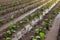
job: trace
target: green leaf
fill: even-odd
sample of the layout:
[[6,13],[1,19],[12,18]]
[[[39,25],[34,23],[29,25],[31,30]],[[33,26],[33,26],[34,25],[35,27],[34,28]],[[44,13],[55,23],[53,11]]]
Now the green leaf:
[[6,40],[11,40],[11,38],[9,37],[7,37]]
[[35,29],[34,31],[35,33],[39,33],[39,29]]
[[37,40],[36,36],[32,36],[32,40]]
[[46,25],[47,24],[46,21],[42,21],[42,25]]
[[40,38],[43,39],[44,39],[45,35],[43,32],[40,32]]
[[36,38],[40,38],[40,36],[36,36]]
[[14,33],[17,31],[12,29],[11,28],[11,32],[15,32]]
[[14,22],[10,22],[8,28],[10,29],[14,26]]
[[20,23],[24,23],[29,21],[29,19],[27,18],[25,18],[21,20]]
[[3,22],[3,19],[0,19],[0,22]]
[[6,35],[10,35],[11,33],[11,31],[9,29],[7,32],[6,30]]
[[30,17],[32,20],[35,16],[35,14],[31,14]]
[[38,40],[36,38],[32,38],[32,40]]
[[14,15],[13,15],[9,18],[13,19],[14,17]]

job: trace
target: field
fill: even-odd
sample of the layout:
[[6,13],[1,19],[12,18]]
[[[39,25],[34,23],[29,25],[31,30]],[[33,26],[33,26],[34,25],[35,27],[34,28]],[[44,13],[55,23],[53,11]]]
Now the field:
[[59,23],[60,20],[60,0],[1,0],[0,3],[0,40],[60,40],[60,26],[59,28],[60,22]]

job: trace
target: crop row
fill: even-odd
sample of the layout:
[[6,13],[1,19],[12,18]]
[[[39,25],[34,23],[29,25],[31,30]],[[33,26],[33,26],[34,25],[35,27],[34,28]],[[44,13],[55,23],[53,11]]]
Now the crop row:
[[[34,27],[36,29],[33,29],[29,32],[27,34],[26,33],[24,37],[19,40],[25,40],[23,39],[28,40],[35,40],[33,39],[37,40],[41,40],[42,38],[41,37],[42,35],[44,40],[45,35],[46,33],[47,35],[46,30],[49,30],[50,26],[51,28],[52,22],[53,20],[58,13],[54,12],[56,11],[52,12],[51,13],[52,9],[44,18],[41,22],[38,22],[41,24],[39,24]],[[55,10],[58,12],[57,10],[59,9]],[[36,28],[36,26],[37,26],[37,27]],[[42,34],[41,35],[41,33],[42,33]],[[27,36],[28,36],[28,37],[27,38]]]
[[[10,14],[3,18],[4,20],[3,22],[7,23],[6,22],[11,21],[11,19],[13,19],[18,17],[23,14],[23,13],[21,13],[20,12],[18,14],[17,13],[15,14],[14,12],[13,15],[12,14],[11,15]],[[44,10],[44,7],[41,9],[41,13]],[[45,10],[49,6],[45,7]],[[10,16],[7,18],[7,16]],[[34,7],[33,7],[34,8],[35,6],[33,5]],[[51,4],[49,5],[50,6]],[[6,22],[5,22],[6,19]],[[36,5],[36,4],[35,4]],[[29,6],[30,7],[30,6]],[[25,12],[24,13],[25,13]],[[4,19],[5,18],[5,19]]]
[[[24,2],[24,0],[21,0],[21,1],[19,0],[18,1],[13,1],[12,3],[0,4],[0,10],[6,9],[6,8],[9,8],[15,6],[21,5],[25,3],[28,3],[31,2],[32,0],[30,0],[31,1],[27,0]],[[23,3],[21,3],[22,1]],[[28,2],[29,1],[29,2]],[[36,1],[35,2],[36,2]]]
[[[46,17],[41,23],[39,27],[41,27],[39,29],[35,29],[34,32],[35,33],[32,37],[31,40],[35,40],[33,39],[37,40],[41,40],[44,39],[45,35],[47,34],[46,31],[47,29],[49,31],[50,26],[51,27],[53,19],[52,21],[52,19],[58,14],[54,13],[52,13],[46,16],[44,17]],[[42,36],[43,34],[43,38]]]
[[[31,19],[28,20],[28,19],[25,19],[25,20],[23,19],[22,22],[20,21],[20,23],[19,22],[17,24],[19,24],[17,27],[19,27],[20,23],[22,23],[23,22],[23,24],[25,23],[26,24],[26,22],[25,21],[27,21],[28,22],[29,20],[31,20]],[[32,14],[33,16],[32,16],[32,19],[35,17],[36,14],[34,14],[34,15]],[[13,31],[16,31],[11,28],[11,30],[7,30],[11,32],[12,29]],[[14,25],[14,23],[10,23],[10,24],[13,24],[12,26]],[[39,17],[39,12],[37,16]],[[16,26],[13,26],[16,27]],[[9,27],[8,28],[9,29]],[[31,16],[30,16],[31,17]],[[29,17],[28,17],[29,18]],[[16,25],[16,24],[15,25]],[[11,25],[10,25],[11,26]],[[25,25],[24,26],[25,26]],[[21,27],[22,27],[22,26]],[[9,35],[8,36],[9,36]]]
[[31,1],[33,2],[23,4],[21,5],[16,6],[8,8],[4,10],[0,11],[0,15],[3,14],[8,13],[14,11],[18,9],[20,9],[33,4],[38,2],[34,1]]
[[[8,29],[6,29],[7,31],[3,33],[8,35],[5,36],[5,35],[3,36],[7,37],[8,36],[8,38],[11,34],[16,32],[16,27],[20,27],[20,26],[21,24],[20,23],[22,23],[24,25],[22,26],[21,27],[25,26],[25,24],[32,20],[33,19],[35,18],[33,17],[38,17],[39,18],[39,13],[41,12],[37,12],[36,14],[34,13],[29,16],[28,18],[28,15],[26,19],[22,19],[20,22],[19,24],[19,21],[18,21],[16,25],[14,22],[10,22],[9,25]],[[48,8],[50,6],[49,4]],[[45,9],[46,9],[46,8],[45,7]],[[44,11],[44,10],[43,9],[43,11]],[[38,13],[38,14],[37,14],[37,13]]]
[[[14,12],[10,13],[6,15],[1,18],[0,17],[0,21],[3,23],[1,25],[10,21],[13,20],[13,19],[18,17],[25,13],[29,10],[33,10],[31,9],[35,7],[39,5],[37,4],[41,5],[39,3],[41,2],[37,3],[39,4],[36,3],[33,5],[27,7],[23,9],[18,10]],[[35,6],[34,7],[34,5],[35,5]],[[29,8],[30,7],[32,8]],[[24,11],[24,9],[25,9],[25,10]],[[8,17],[7,18],[7,16],[8,16]]]
[[[6,15],[6,14],[10,13],[21,10],[24,11],[28,11],[28,10],[33,8],[35,6],[35,7],[38,6],[40,2],[36,2],[36,3],[34,3],[25,7],[19,8],[21,7],[16,8],[16,11],[15,9],[11,9],[0,14],[2,17],[2,15]],[[36,4],[36,6],[34,5]]]
[[[31,11],[26,13],[26,14],[19,17],[13,21],[15,23],[20,20],[29,15],[36,11],[36,10],[41,8],[42,6],[43,5],[40,6],[35,9],[31,10]],[[8,24],[7,22],[7,24],[3,25],[3,27],[8,27],[9,22]],[[1,28],[1,30],[0,31],[4,29],[6,28]],[[45,3],[46,4],[49,2]],[[23,17],[22,18],[22,16],[23,16]]]
[[[30,32],[28,32],[29,34],[26,34],[27,36],[25,36],[25,38],[29,35],[31,37],[30,34],[31,31]],[[26,39],[27,40],[30,38]],[[23,40],[25,40],[22,38]],[[32,35],[33,33],[31,34]],[[50,7],[51,8],[51,7]],[[56,15],[56,14],[55,15]],[[33,31],[32,31],[33,32]]]

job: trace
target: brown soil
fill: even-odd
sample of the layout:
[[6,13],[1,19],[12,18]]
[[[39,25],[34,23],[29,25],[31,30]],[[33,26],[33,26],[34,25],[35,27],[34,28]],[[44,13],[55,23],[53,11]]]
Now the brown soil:
[[12,2],[14,0],[0,0],[0,3]]

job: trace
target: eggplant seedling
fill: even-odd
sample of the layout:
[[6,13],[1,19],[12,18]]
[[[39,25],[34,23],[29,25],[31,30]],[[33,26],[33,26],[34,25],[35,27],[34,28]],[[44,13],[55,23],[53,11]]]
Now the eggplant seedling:
[[32,40],[37,40],[36,36],[32,36]]
[[11,31],[9,30],[7,30],[7,31],[3,33],[7,36],[11,35]]
[[32,14],[29,16],[29,20],[32,20],[35,16],[37,14]]
[[0,19],[0,22],[4,21],[2,20],[4,19]]
[[14,17],[14,15],[10,15],[12,16],[9,18],[13,19]]
[[0,23],[3,24],[3,20],[5,19],[0,19]]
[[45,38],[45,34],[42,32],[40,32],[40,36],[41,40],[43,40]]
[[3,40],[11,40],[11,38],[9,37],[5,37],[7,38],[3,38]]
[[27,18],[25,18],[21,20],[20,23],[25,23],[29,21],[29,19]]
[[34,31],[35,33],[39,33],[39,29],[35,29]]
[[14,22],[10,22],[8,28],[9,29],[10,29],[15,25]]
[[9,30],[13,33],[15,33],[17,31],[13,29]]
[[44,7],[39,11],[43,11],[45,8]]
[[47,24],[46,21],[42,21],[42,25],[46,25]]

